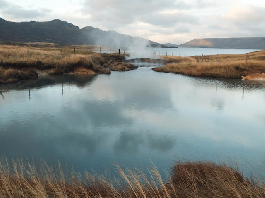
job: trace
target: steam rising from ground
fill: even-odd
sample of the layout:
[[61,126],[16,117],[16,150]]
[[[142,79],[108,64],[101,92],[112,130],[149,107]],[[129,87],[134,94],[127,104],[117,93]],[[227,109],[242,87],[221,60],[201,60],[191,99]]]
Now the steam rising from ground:
[[107,53],[112,52],[118,51],[120,49],[122,53],[127,52],[125,53],[130,53],[130,58],[152,58],[157,54],[153,52],[148,46],[152,44],[158,44],[146,39],[120,34],[114,31],[103,31],[97,28],[89,27],[85,27],[82,32],[90,36],[88,38],[92,40],[89,42],[95,45],[101,46],[103,51]]
[[144,48],[148,45],[150,45],[150,41],[146,39],[135,37],[134,37],[127,35],[120,34],[114,31],[103,31],[97,28],[89,27],[85,27],[84,29],[83,27],[83,32],[88,35],[91,40],[91,43],[97,45],[115,48],[123,49],[134,48]]

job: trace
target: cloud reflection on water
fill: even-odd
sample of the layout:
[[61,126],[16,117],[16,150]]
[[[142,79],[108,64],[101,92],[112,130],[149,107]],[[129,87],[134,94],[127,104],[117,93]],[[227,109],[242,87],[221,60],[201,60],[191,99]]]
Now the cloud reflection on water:
[[[265,151],[264,144],[264,133],[265,123],[263,119],[264,91],[263,87],[246,88],[244,101],[242,99],[241,84],[238,88],[237,83],[196,79],[176,75],[155,73],[148,68],[139,68],[138,70],[126,73],[115,72],[109,76],[104,75],[82,81],[83,88],[69,83],[69,89],[65,86],[64,95],[61,95],[61,85],[56,83],[47,87],[38,88],[35,86],[31,93],[31,101],[28,97],[26,86],[17,91],[10,90],[6,96],[5,105],[1,105],[0,118],[0,151],[8,157],[17,157],[22,155],[30,157],[40,157],[53,161],[59,159],[82,169],[86,167],[101,167],[100,163],[110,164],[114,161],[122,163],[134,160],[144,164],[151,158],[163,168],[170,165],[177,155],[193,160],[197,152],[203,153],[201,158],[212,158],[218,154],[234,155],[250,157],[262,155]],[[256,115],[261,115],[261,119],[257,119]]]

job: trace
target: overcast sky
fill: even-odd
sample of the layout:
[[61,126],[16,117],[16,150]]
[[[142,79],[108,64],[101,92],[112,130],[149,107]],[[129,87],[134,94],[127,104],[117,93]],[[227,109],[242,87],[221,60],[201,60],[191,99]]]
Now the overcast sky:
[[227,37],[236,37],[265,36],[265,0],[172,0],[130,0],[50,0],[0,0],[0,17],[10,21],[18,22],[23,21],[46,21],[54,19],[60,19],[74,24],[82,28],[86,26],[91,26],[100,28],[106,30],[114,30],[120,33],[146,38],[157,42],[164,43],[170,42],[171,43],[180,44],[196,38]]

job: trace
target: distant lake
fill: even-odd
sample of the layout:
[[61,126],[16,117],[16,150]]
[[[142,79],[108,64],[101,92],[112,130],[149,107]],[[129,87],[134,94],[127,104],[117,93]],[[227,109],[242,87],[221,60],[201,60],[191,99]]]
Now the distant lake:
[[139,57],[152,57],[157,58],[160,56],[164,56],[166,55],[171,56],[191,56],[208,55],[227,54],[243,54],[248,53],[254,51],[261,51],[257,49],[229,49],[209,48],[187,48],[181,47],[179,48],[148,48],[140,50],[141,49],[131,49],[127,52],[130,53],[132,58]]
[[140,67],[136,70],[127,72],[114,72],[110,75],[87,76],[81,75],[42,76],[37,80],[28,81],[24,83],[8,85],[0,85],[1,94],[0,99],[0,155],[9,158],[24,158],[33,159],[38,162],[41,158],[53,165],[59,160],[62,164],[82,172],[85,170],[103,173],[107,170],[113,170],[113,162],[130,168],[134,167],[145,168],[150,166],[152,161],[157,167],[162,172],[171,168],[177,160],[208,160],[218,162],[228,162],[232,159],[244,165],[250,164],[258,170],[265,164],[265,82],[250,82],[238,80],[219,80],[195,78],[172,74],[156,73],[150,69],[154,66],[149,67]]
[[[199,56],[203,55],[232,54],[244,54],[255,51],[260,51],[260,49],[229,49],[209,48],[188,48],[181,47],[177,48],[148,48],[144,49],[140,48],[131,48],[125,52],[131,54],[129,58],[148,58],[146,57],[155,58],[159,58],[159,56],[166,56],[164,55],[173,56]],[[102,53],[109,53],[118,52],[118,49],[114,50],[113,49],[110,51],[102,51]],[[125,53],[121,49],[121,54]],[[98,52],[100,51],[95,51]]]

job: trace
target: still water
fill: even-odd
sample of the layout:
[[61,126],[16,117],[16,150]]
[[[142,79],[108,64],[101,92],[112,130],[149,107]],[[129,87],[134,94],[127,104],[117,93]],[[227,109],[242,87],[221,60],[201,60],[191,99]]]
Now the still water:
[[[130,57],[127,57],[128,59],[133,58],[131,59],[138,58],[158,58],[161,56],[166,56],[164,55],[173,56],[198,56],[205,55],[236,54],[244,54],[255,51],[261,51],[258,49],[230,49],[210,48],[192,48],[181,47],[177,48],[144,48],[146,49],[140,48],[130,48],[125,52],[130,54]],[[116,50],[100,51],[103,53],[111,53],[115,52],[118,53],[118,49],[114,49]],[[95,52],[100,52],[99,50],[95,50]],[[124,52],[122,49],[121,51],[122,55]]]
[[135,167],[143,168],[150,167],[152,161],[160,171],[167,170],[178,160],[209,160],[217,162],[228,162],[232,159],[244,164],[249,163],[256,168],[265,164],[265,82],[249,82],[238,80],[218,80],[194,78],[171,74],[156,73],[149,67],[140,67],[136,70],[128,72],[114,72],[110,75],[86,76],[74,75],[52,76],[42,76],[37,80],[19,84],[0,86],[1,93],[0,98],[0,155],[9,158],[28,158],[36,161],[43,159],[54,166],[58,160],[69,167],[74,167],[76,171],[93,170],[103,174],[105,170],[113,170],[113,162],[130,168]]
[[206,55],[235,54],[243,54],[248,53],[254,51],[260,51],[256,49],[230,49],[210,48],[188,48],[180,47],[178,48],[156,48],[136,49],[131,49],[127,52],[130,53],[130,58],[143,58],[147,57],[152,58],[158,58],[161,56],[166,56],[164,55],[171,56],[197,56]]

